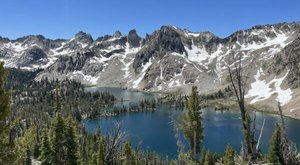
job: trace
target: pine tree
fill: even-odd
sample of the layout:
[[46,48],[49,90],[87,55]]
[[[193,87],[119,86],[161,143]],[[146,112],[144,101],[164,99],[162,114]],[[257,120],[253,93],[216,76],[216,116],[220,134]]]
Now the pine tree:
[[66,165],[77,165],[78,163],[78,145],[75,130],[74,125],[75,125],[73,120],[71,116],[69,116],[66,121],[66,127],[65,131],[66,135],[65,134],[66,139],[65,144],[67,154],[66,157]]
[[15,155],[14,154],[13,144],[9,143],[8,140],[8,129],[9,125],[7,123],[7,118],[10,112],[10,100],[11,96],[9,92],[4,90],[4,85],[8,72],[4,67],[4,63],[2,62],[0,62],[0,164],[11,164]]
[[171,160],[170,165],[176,165],[176,162],[173,160]]
[[189,96],[186,104],[187,110],[181,117],[180,122],[181,120],[181,126],[185,136],[188,140],[190,145],[191,152],[194,159],[195,160],[197,159],[197,155],[200,151],[200,146],[203,139],[203,130],[201,120],[200,101],[200,97],[197,91],[197,87],[193,85],[191,95]]
[[235,163],[234,159],[235,153],[232,147],[230,147],[232,146],[228,144],[225,150],[224,159],[224,165],[235,165]]
[[283,157],[280,146],[281,146],[281,129],[279,125],[276,125],[276,127],[273,134],[271,139],[270,144],[268,155],[268,159],[270,163],[277,164],[285,164],[283,158]]
[[50,148],[48,136],[47,129],[45,129],[43,130],[42,141],[41,148],[40,152],[41,154],[39,159],[41,160],[41,165],[51,165],[51,157],[50,157],[52,154],[51,148]]
[[97,160],[98,164],[99,165],[104,165],[105,155],[105,150],[103,140],[101,136],[99,136],[99,143],[98,154],[97,158],[98,156],[98,162]]
[[18,156],[15,161],[16,164],[23,164],[27,162],[28,163],[32,152],[34,148],[33,147],[37,140],[36,134],[36,130],[37,126],[34,124],[32,124],[29,128],[25,130],[23,135],[19,137],[15,140],[15,151],[16,151]]
[[55,111],[56,115],[61,114],[61,101],[60,92],[59,85],[57,82],[55,90]]
[[65,162],[65,154],[64,149],[65,139],[64,135],[65,127],[63,118],[61,116],[61,107],[59,91],[58,86],[56,88],[56,97],[55,102],[56,100],[55,108],[56,116],[53,123],[52,130],[53,133],[52,134],[51,143],[50,143],[52,151],[53,151],[52,160],[51,162],[56,165],[64,164]]
[[205,155],[205,158],[204,165],[214,165],[213,154],[209,151],[207,151]]
[[53,136],[51,139],[51,148],[53,151],[53,153],[52,158],[53,158],[52,162],[56,165],[63,164],[64,162],[64,154],[65,156],[64,149],[64,140],[65,142],[64,132],[65,128],[64,127],[64,122],[61,116],[62,115],[57,115],[57,116],[55,119],[53,126]]
[[97,153],[93,153],[92,156],[91,161],[90,159],[89,165],[98,165],[97,158]]
[[125,162],[122,164],[129,165],[136,165],[136,161],[133,159],[135,158],[134,153],[129,142],[126,142],[124,146],[124,153],[126,157]]

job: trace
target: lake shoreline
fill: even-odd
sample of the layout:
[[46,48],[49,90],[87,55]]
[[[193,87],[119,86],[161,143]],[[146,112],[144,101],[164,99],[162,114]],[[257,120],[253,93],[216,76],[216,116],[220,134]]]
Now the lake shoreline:
[[[215,107],[219,109],[221,108],[228,109],[237,109],[234,111],[239,111],[238,108],[239,108],[236,102],[232,100],[226,100],[224,104],[224,99],[216,99],[214,100],[209,100],[208,106],[211,107],[215,108]],[[248,110],[253,111],[262,112],[268,114],[276,115],[280,116],[279,112],[277,111],[275,111],[275,109],[271,107],[267,107],[267,104],[264,108],[263,106],[259,106],[251,104],[246,104],[246,109],[250,109]],[[290,114],[283,113],[283,116],[298,120],[300,120],[300,116],[294,116],[296,115],[291,116]],[[265,109],[267,110],[262,110]]]
[[[224,110],[225,112],[227,108],[235,109],[238,109],[236,102],[230,99],[214,99],[215,100],[209,100],[210,103],[209,104],[211,108],[217,108],[217,109],[221,108],[225,108]],[[151,94],[166,95],[174,93],[172,92],[151,92],[138,89],[129,88],[111,87],[106,87],[94,85],[91,85],[87,86],[86,84],[85,88],[113,88],[117,89],[128,90],[132,92],[139,92],[147,94]],[[266,105],[264,107],[256,105],[250,104],[246,104],[246,108],[251,110],[252,111],[262,112],[268,114],[279,115],[279,112],[275,111],[275,109]],[[283,116],[288,117],[294,119],[300,120],[300,116],[283,113]],[[225,100],[225,102],[229,102],[229,104],[224,103],[224,100]],[[263,110],[263,109],[267,109],[268,110]],[[130,101],[129,99],[128,101]],[[239,110],[235,110],[237,111]]]

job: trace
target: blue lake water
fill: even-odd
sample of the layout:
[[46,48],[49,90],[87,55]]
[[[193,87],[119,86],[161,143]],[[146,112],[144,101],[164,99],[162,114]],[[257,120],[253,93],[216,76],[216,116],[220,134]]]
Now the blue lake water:
[[[102,133],[105,134],[112,130],[115,122],[121,122],[123,131],[125,131],[133,144],[137,144],[140,143],[141,148],[153,151],[161,155],[173,157],[177,155],[178,148],[176,142],[175,134],[176,134],[171,123],[172,119],[176,118],[183,111],[173,109],[168,106],[160,106],[155,112],[144,112],[128,113],[113,117],[104,117],[96,119],[88,119],[84,121],[89,132],[94,133],[99,126],[100,126]],[[202,112],[204,132],[205,135],[203,145],[207,148],[215,152],[222,153],[224,150],[227,144],[231,144],[238,152],[240,149],[242,140],[241,123],[240,114],[235,111],[215,111],[212,109],[203,109]],[[262,136],[261,143],[259,148],[264,152],[267,152],[270,138],[274,129],[275,124],[280,120],[279,116],[258,112],[256,114],[256,126],[257,130],[256,135],[257,140],[264,119],[266,119],[264,130]],[[86,91],[108,91],[115,95],[119,99],[123,98],[126,101],[122,104],[128,104],[131,102],[137,102],[146,99],[155,99],[159,97],[159,95],[140,92],[133,92],[129,90],[124,90],[116,88],[87,88]],[[300,147],[300,120],[285,117],[287,128],[288,137],[294,142],[295,142],[298,148]]]

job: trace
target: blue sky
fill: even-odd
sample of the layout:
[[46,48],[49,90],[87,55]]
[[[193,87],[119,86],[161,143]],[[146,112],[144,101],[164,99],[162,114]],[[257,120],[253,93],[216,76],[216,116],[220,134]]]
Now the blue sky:
[[117,29],[126,35],[130,29],[136,29],[139,35],[143,36],[147,33],[151,33],[163,25],[173,25],[193,31],[209,31],[221,37],[225,37],[237,30],[248,28],[260,24],[268,24],[284,22],[300,21],[300,0],[205,0],[207,1],[199,0],[2,0],[0,8],[0,36],[8,37],[12,39],[30,34],[41,34],[46,37],[54,39],[59,38],[70,38],[75,35],[78,31],[84,31],[90,33],[95,38],[107,34],[113,34]]

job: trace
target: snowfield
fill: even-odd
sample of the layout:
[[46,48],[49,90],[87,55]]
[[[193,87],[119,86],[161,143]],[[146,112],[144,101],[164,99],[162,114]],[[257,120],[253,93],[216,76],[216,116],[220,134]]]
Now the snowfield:
[[[274,79],[267,83],[266,80],[260,80],[261,75],[263,72],[261,68],[257,71],[257,73],[254,77],[255,80],[256,81],[251,84],[251,88],[248,92],[248,94],[244,97],[248,98],[252,98],[250,104],[253,104],[257,102],[265,100],[269,98],[274,94],[277,94],[277,101],[278,101],[283,105],[287,104],[292,98],[292,91],[290,88],[286,89],[282,89],[281,86],[281,85],[283,81],[286,77],[288,75],[289,71],[282,77],[281,78],[277,78],[275,77]],[[273,84],[273,86],[275,87],[271,88]]]

